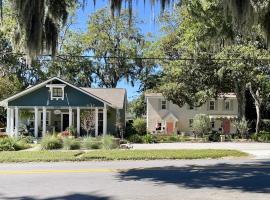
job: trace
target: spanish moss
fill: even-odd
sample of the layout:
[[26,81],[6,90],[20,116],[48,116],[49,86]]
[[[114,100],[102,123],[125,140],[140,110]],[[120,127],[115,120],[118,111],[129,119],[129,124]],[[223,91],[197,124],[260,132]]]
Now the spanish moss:
[[[61,28],[67,22],[69,8],[80,2],[83,8],[86,4],[87,0],[63,0],[59,1],[53,0],[11,0],[18,24],[17,30],[16,30],[14,35],[15,43],[18,46],[23,43],[24,45],[25,52],[31,60],[42,54],[50,54],[54,57],[57,52],[58,39]],[[123,4],[128,7],[129,15],[132,16],[132,12],[133,6],[132,4],[133,0],[108,0],[110,4],[112,15],[116,14],[114,13],[120,14]],[[167,5],[174,0],[149,0],[153,7],[156,3],[160,3],[162,12],[164,10],[166,5]],[[89,0],[94,7],[97,0]],[[3,0],[0,0],[0,6],[2,10],[2,4]],[[144,5],[146,0],[143,1]],[[0,10],[0,15],[2,12]]]
[[244,34],[245,32],[250,31],[250,28],[254,25],[260,25],[264,31],[265,37],[267,41],[269,47],[270,35],[270,0],[224,0],[225,9],[227,14],[228,15],[226,16],[231,15],[233,20],[238,27],[239,27]]

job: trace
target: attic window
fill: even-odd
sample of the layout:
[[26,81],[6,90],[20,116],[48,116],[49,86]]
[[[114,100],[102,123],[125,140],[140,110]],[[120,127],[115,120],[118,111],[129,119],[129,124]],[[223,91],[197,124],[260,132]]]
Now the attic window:
[[51,100],[60,100],[58,99],[64,100],[64,89],[66,85],[64,84],[52,84],[45,86],[50,88]]
[[61,97],[62,99],[63,95],[63,88],[52,88],[53,93],[52,91],[53,94],[52,95],[53,98],[57,98]]

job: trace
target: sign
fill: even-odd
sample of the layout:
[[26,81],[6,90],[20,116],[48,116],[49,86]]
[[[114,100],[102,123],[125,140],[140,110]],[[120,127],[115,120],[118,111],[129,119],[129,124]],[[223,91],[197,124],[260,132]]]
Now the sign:
[[54,114],[57,115],[61,114],[61,110],[54,110]]

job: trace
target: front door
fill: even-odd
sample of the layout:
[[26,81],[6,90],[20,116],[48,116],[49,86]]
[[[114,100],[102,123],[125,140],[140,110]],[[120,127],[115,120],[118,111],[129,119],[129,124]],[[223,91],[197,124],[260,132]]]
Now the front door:
[[226,119],[224,119],[223,122],[223,130],[224,134],[229,134],[230,132],[230,120]]
[[174,129],[174,122],[167,122],[166,126],[167,124],[166,128],[167,126],[167,134],[172,134]]
[[65,131],[69,126],[69,114],[63,114],[62,119],[62,131]]

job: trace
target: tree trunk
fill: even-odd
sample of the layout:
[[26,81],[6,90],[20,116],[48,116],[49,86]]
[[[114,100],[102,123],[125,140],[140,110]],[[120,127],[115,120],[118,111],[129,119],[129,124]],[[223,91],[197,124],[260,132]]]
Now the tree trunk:
[[238,103],[238,115],[240,119],[245,118],[246,110],[246,98],[245,94],[246,90],[246,86],[243,84],[244,85],[240,85],[236,80],[235,85],[235,91]]
[[255,93],[253,90],[251,84],[249,84],[249,90],[254,100],[254,102],[256,110],[256,134],[258,134],[260,129],[261,115],[260,109],[261,107],[261,103],[263,102],[261,102],[259,89],[257,89]]

